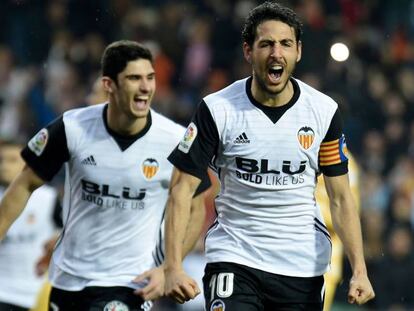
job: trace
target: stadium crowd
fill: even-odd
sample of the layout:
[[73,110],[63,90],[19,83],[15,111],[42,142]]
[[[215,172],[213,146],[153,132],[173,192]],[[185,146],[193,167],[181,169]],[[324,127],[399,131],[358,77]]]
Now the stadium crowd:
[[[100,57],[107,43],[123,38],[142,42],[148,45],[154,53],[157,82],[157,92],[153,108],[185,126],[202,96],[250,74],[240,49],[241,42],[239,30],[246,13],[260,1],[250,0],[134,0],[5,0],[0,2],[0,137],[26,141],[41,127],[66,110],[99,102],[92,91],[99,76]],[[303,55],[294,75],[331,96],[340,104],[349,148],[360,167],[361,216],[363,228],[365,253],[369,271],[377,297],[364,308],[368,310],[414,310],[414,292],[411,285],[414,276],[414,0],[294,0],[281,2],[295,9],[301,16],[304,23]],[[336,62],[329,56],[330,46],[335,42],[344,42],[350,48],[350,57],[344,62]],[[338,290],[335,307],[346,309],[345,303],[346,285],[344,281],[344,288]]]

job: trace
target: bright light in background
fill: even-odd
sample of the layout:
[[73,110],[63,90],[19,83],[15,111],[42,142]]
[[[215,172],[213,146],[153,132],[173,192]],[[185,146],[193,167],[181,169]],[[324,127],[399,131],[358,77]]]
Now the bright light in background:
[[343,43],[342,43],[339,42],[332,45],[330,51],[331,56],[335,61],[342,62],[347,60],[349,56],[349,50],[347,46]]

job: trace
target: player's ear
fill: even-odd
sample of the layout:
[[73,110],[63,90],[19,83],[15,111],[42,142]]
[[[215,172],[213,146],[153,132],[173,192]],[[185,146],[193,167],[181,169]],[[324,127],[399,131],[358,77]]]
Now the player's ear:
[[105,76],[103,77],[102,78],[102,82],[104,90],[109,93],[113,93],[114,91],[115,86],[113,80],[110,78],[106,76]]
[[247,42],[244,42],[243,45],[243,49],[244,57],[249,64],[251,64],[251,48]]
[[298,41],[297,45],[298,53],[296,62],[299,62],[301,58],[302,52],[302,42],[300,41]]

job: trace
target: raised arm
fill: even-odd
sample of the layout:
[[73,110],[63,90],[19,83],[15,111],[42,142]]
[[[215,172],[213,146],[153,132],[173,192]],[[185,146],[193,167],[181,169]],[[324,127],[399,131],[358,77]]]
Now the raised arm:
[[[187,254],[192,250],[200,235],[204,221],[205,216],[204,197],[204,190],[201,190],[201,193],[196,194],[191,200],[188,223],[185,231],[183,235],[183,242],[181,246],[182,251],[182,255],[180,258],[180,263]],[[134,292],[145,300],[154,300],[159,298],[165,294],[165,283],[164,272],[165,262],[160,266],[149,270],[137,277],[133,282],[142,282],[145,278],[149,283],[144,287]],[[170,187],[179,181],[178,180],[180,174],[179,170],[175,170],[170,183]],[[166,236],[170,236],[170,234],[166,234]],[[204,189],[206,187],[199,187]]]
[[198,221],[194,222],[190,222],[199,211],[195,211],[192,218],[192,206],[199,209],[204,208],[200,202],[200,195],[193,199],[193,196],[200,183],[200,179],[191,175],[175,169],[171,184],[171,192],[167,203],[165,241],[166,252],[166,256],[164,265],[166,282],[165,287],[165,291],[168,296],[180,303],[183,303],[188,300],[193,298],[200,293],[200,291],[195,281],[188,276],[184,271],[182,265],[183,255],[189,252],[198,237],[201,230],[202,222]]
[[325,184],[330,201],[330,206],[334,230],[338,235],[342,242],[353,272],[349,285],[348,302],[353,303],[362,304],[375,297],[372,286],[368,278],[363,251],[363,246],[360,221],[358,211],[352,196],[349,185],[348,174],[332,177],[324,176]]
[[6,191],[0,202],[0,240],[2,240],[10,227],[24,209],[32,192],[39,187],[44,184],[44,181],[35,174],[32,169],[27,166],[26,165],[21,172],[13,181],[9,186]]

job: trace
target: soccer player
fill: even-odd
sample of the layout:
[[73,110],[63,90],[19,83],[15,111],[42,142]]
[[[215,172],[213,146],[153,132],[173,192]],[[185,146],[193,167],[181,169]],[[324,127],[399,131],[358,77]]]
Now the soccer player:
[[[182,127],[150,109],[156,86],[151,52],[139,43],[128,41],[117,41],[107,46],[102,57],[102,82],[109,98],[107,103],[67,111],[33,137],[21,153],[27,165],[10,186],[0,204],[0,239],[20,213],[33,190],[52,178],[64,164],[66,173],[63,209],[64,227],[51,261],[49,275],[52,285],[50,304],[51,310],[150,310],[151,300],[160,297],[164,291],[163,254],[161,239],[163,218],[173,166],[168,162],[167,157],[185,132]],[[206,178],[204,183],[195,194],[192,204],[197,207],[191,217],[194,224],[203,222],[203,199],[200,193],[210,185]],[[189,228],[183,247],[186,254],[197,240],[199,224]]]
[[320,211],[316,205],[314,193],[318,172],[323,173],[330,202],[334,227],[342,241],[353,270],[353,275],[349,285],[348,299],[350,303],[362,304],[375,296],[368,277],[363,252],[359,215],[352,198],[348,181],[346,147],[338,105],[335,101],[292,76],[296,64],[301,58],[302,45],[301,40],[302,26],[295,13],[290,9],[269,1],[254,8],[247,17],[242,34],[244,58],[251,65],[252,76],[235,82],[229,86],[203,98],[182,140],[169,158],[180,174],[172,188],[167,207],[166,234],[165,293],[179,302],[194,298],[198,291],[197,285],[182,269],[182,243],[189,218],[190,199],[198,185],[203,172],[210,163],[215,167],[221,183],[221,191],[215,200],[217,219],[206,235],[206,250],[207,262],[203,282],[207,310],[323,310],[324,283],[323,274],[328,270],[331,253],[331,240]]
[[[33,193],[24,211],[19,218],[11,227],[4,239],[0,243],[0,311],[18,311],[27,310],[35,306],[37,296],[45,281],[45,277],[37,275],[36,270],[37,259],[41,257],[44,243],[53,236],[59,224],[58,214],[60,210],[58,206],[57,191],[52,187],[44,185]],[[18,174],[24,166],[24,162],[20,156],[21,145],[11,140],[7,140],[0,143],[0,197],[2,197],[6,188]]]

